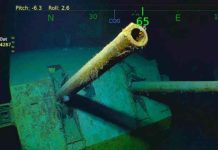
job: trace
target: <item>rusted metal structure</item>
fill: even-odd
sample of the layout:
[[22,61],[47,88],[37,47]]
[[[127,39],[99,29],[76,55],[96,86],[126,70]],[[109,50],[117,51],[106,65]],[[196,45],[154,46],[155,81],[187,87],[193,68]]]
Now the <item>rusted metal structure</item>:
[[[112,141],[108,144],[117,143],[111,140],[117,139],[118,143],[125,143],[125,141],[135,140],[138,146],[140,142],[145,147],[137,149],[148,149],[145,141],[138,142],[139,137],[127,136],[127,140],[121,136],[126,133],[124,129],[120,129],[120,121],[127,125],[133,122],[135,128],[141,127],[163,121],[167,121],[166,127],[170,126],[170,121],[171,113],[170,108],[166,105],[155,101],[145,96],[132,96],[136,93],[163,92],[218,92],[218,81],[160,81],[161,79],[155,61],[149,61],[137,55],[133,55],[124,60],[126,63],[114,65],[130,54],[144,47],[148,41],[147,33],[143,28],[135,24],[131,23],[110,43],[106,47],[90,60],[77,72],[58,90],[53,90],[60,86],[54,86],[54,83],[49,78],[30,83],[11,86],[12,99],[11,104],[6,104],[0,105],[0,128],[11,125],[15,125],[18,130],[19,136],[23,149],[55,149],[59,150],[96,149],[95,145],[102,145],[101,149],[105,149],[105,141]],[[86,100],[77,99],[73,99],[81,104],[79,106],[85,105],[89,107],[85,113],[72,106],[68,106],[64,103],[60,103],[57,98],[63,98],[63,96],[73,93],[85,97],[87,94],[83,88],[91,83],[95,93]],[[103,120],[102,113],[107,117],[115,117],[119,122],[112,122]],[[134,77],[141,79],[146,79],[146,81],[138,81],[129,83]],[[52,65],[49,72],[55,72],[54,67],[61,68],[59,65]],[[97,115],[96,111],[101,115]],[[96,120],[96,116],[100,118]]]

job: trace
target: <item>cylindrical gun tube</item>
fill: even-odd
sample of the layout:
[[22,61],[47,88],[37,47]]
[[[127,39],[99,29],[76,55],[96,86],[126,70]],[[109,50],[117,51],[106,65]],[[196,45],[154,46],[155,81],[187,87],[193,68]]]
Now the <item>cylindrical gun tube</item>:
[[90,60],[64,84],[61,88],[57,93],[57,97],[59,98],[71,94],[75,94],[88,84],[97,78],[117,63],[130,54],[139,49],[141,49],[147,44],[148,40],[147,34],[145,30],[145,29],[138,25],[133,23],[130,23],[127,27],[123,29],[121,33],[111,42],[107,45],[98,53]]
[[133,93],[144,94],[142,93],[157,92],[169,93],[174,92],[218,92],[218,81],[142,81],[140,82],[133,82],[131,86],[130,85],[130,89]]

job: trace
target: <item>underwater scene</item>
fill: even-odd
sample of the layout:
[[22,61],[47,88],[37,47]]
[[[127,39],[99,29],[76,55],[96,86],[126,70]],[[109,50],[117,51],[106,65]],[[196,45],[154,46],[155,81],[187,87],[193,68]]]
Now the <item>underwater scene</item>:
[[14,45],[7,49],[3,48],[0,54],[1,75],[0,90],[0,150],[218,150],[218,93],[218,48],[217,43],[218,27],[218,6],[213,3],[205,3],[195,4],[190,1],[187,5],[180,3],[146,2],[132,1],[118,2],[96,0],[92,1],[40,1],[32,2],[23,0],[19,2],[15,1],[2,2],[1,8],[3,12],[0,16],[2,22],[0,36],[0,48],[5,36],[11,40]]

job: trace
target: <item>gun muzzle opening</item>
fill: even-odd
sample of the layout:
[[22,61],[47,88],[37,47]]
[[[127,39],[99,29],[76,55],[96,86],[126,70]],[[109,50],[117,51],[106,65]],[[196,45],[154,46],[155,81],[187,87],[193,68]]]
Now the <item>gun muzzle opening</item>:
[[129,29],[131,30],[125,30],[128,32],[126,32],[128,39],[129,37],[130,42],[133,46],[137,48],[142,47],[143,47],[147,44],[148,40],[148,37],[146,32],[145,29],[140,26],[133,24],[132,23]]
[[143,41],[143,39],[145,35],[142,31],[139,30],[141,29],[136,28],[132,30],[131,33],[132,37],[135,41],[140,42],[142,39]]

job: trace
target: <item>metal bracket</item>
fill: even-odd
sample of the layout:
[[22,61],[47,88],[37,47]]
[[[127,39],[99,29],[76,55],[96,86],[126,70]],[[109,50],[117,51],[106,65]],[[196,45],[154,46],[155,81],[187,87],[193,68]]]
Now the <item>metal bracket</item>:
[[4,104],[0,104],[0,128],[1,128],[12,125],[11,116],[10,109],[11,111],[10,103],[6,103]]
[[53,84],[55,94],[57,91],[58,90],[59,90],[63,84],[67,81],[69,77],[68,76],[64,70],[61,65],[57,64],[56,65],[52,65],[48,66],[48,72]]

